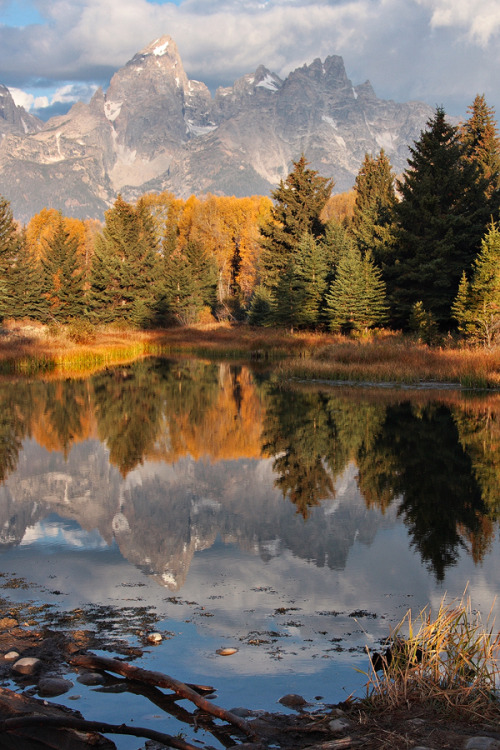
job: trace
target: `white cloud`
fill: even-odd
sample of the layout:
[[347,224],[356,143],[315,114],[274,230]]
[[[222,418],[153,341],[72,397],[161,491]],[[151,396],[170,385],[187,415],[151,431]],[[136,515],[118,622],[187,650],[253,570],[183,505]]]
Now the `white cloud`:
[[403,0],[183,0],[179,5],[169,2],[161,4],[140,0],[36,0],[37,10],[46,20],[46,24],[15,29],[0,26],[0,69],[7,85],[25,89],[36,78],[50,79],[59,87],[70,81],[104,83],[114,71],[155,38],[167,33],[176,41],[188,75],[214,87],[232,83],[235,79],[262,64],[282,76],[317,57],[338,54],[344,57],[348,75],[355,85],[369,78],[379,96],[401,100],[422,98],[432,105],[452,103],[463,111],[477,93],[484,93],[489,103],[496,107],[500,62],[497,39],[500,29],[500,3],[496,0]]
[[493,38],[500,33],[500,5],[497,0],[477,0],[473,3],[469,0],[416,0],[431,11],[430,23],[433,28],[441,27],[462,29],[470,40],[478,43],[483,47],[487,46]]

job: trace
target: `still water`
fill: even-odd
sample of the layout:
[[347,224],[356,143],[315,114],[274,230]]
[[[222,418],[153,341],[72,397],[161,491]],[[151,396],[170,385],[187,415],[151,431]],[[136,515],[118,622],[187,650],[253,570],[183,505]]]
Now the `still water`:
[[[362,689],[368,664],[365,647],[376,648],[410,607],[415,615],[427,604],[436,609],[443,596],[460,597],[466,589],[485,619],[495,602],[500,580],[498,521],[500,505],[500,398],[444,391],[282,388],[270,376],[228,364],[152,359],[100,373],[88,379],[0,382],[0,594],[7,602],[51,603],[54,612],[83,611],[81,628],[108,626],[131,644],[141,643],[141,632],[158,629],[165,636],[160,646],[147,648],[139,665],[165,672],[181,680],[216,685],[218,705],[283,711],[277,700],[286,693],[299,693],[312,703],[337,702]],[[172,734],[186,728],[138,697],[86,689],[76,681],[73,690],[55,700],[79,709],[87,719],[142,724]],[[120,749],[138,748],[141,740],[113,738]],[[229,646],[239,649],[232,657],[220,657],[216,649]]]

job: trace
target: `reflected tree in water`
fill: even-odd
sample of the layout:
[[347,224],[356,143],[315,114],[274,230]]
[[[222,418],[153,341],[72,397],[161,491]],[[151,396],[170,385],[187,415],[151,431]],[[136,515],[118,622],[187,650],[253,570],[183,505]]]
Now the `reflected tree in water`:
[[155,371],[154,364],[149,361],[142,361],[133,365],[100,373],[92,378],[94,402],[99,438],[107,444],[110,452],[110,461],[116,465],[124,476],[143,461],[145,453],[153,447],[160,431],[162,415],[165,409],[165,390],[162,376]]
[[35,407],[34,398],[34,390],[29,383],[20,382],[13,384],[8,383],[0,385],[0,481],[5,480],[9,474],[16,469],[19,453],[22,447],[22,440],[30,435],[32,418]]
[[398,514],[402,516],[415,546],[422,558],[434,572],[438,580],[443,580],[446,568],[456,563],[461,549],[465,547],[468,539],[484,535],[485,529],[483,521],[487,508],[482,498],[480,488],[474,476],[470,459],[460,443],[456,424],[449,409],[442,405],[430,405],[423,407],[414,407],[409,402],[387,408],[386,418],[380,435],[370,451],[360,454],[358,461],[360,488],[368,502],[386,508],[393,500],[398,502]]
[[285,392],[272,388],[268,393],[262,436],[263,445],[262,449],[263,455],[274,457],[273,470],[278,476],[274,484],[297,506],[297,510],[305,519],[309,516],[310,508],[319,505],[321,500],[334,496],[334,481],[325,459],[332,430],[328,416],[324,408],[323,397],[317,393]]
[[86,436],[86,430],[88,419],[88,389],[87,382],[83,380],[68,380],[60,382],[47,382],[45,390],[45,408],[43,418],[45,425],[45,432],[51,436],[50,445],[45,442],[46,447],[53,449],[61,449],[66,459],[70,449],[76,440]]

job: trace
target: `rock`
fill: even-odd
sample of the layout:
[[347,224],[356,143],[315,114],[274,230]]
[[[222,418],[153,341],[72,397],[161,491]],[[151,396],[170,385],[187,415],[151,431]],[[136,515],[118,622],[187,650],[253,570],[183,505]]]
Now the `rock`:
[[9,617],[4,617],[0,619],[0,630],[6,630],[15,627],[17,627],[19,623],[16,619]]
[[288,708],[300,708],[309,704],[307,702],[302,696],[295,694],[287,694],[281,698],[277,701]]
[[149,633],[147,636],[147,641],[152,644],[159,644],[162,640],[162,635],[158,632],[152,632],[154,633]]
[[4,660],[9,661],[14,661],[19,658],[20,654],[16,651],[9,651],[8,653],[4,654]]
[[90,686],[103,685],[106,679],[100,673],[94,672],[85,672],[77,677],[77,681],[83,685]]
[[69,680],[56,677],[41,678],[38,684],[38,694],[42,697],[52,697],[61,695],[73,687],[73,683]]
[[228,656],[237,653],[238,649],[232,647],[229,647],[225,648],[217,649],[216,653],[223,656]]
[[241,718],[246,718],[252,716],[259,716],[259,711],[252,710],[244,707],[236,707],[231,709],[230,708],[230,713]]
[[485,736],[477,736],[469,739],[465,745],[465,750],[500,750],[500,742],[493,738]]
[[344,718],[336,718],[338,719],[331,720],[328,725],[331,732],[336,733],[341,733],[347,730],[351,727],[351,722]]
[[41,664],[41,660],[35,657],[23,657],[13,664],[13,670],[21,674],[32,674],[39,668]]

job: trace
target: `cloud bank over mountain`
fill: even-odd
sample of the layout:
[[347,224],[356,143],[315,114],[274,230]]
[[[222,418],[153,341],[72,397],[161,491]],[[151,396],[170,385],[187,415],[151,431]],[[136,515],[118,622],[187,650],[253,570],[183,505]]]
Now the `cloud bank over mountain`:
[[105,87],[114,72],[141,47],[153,39],[167,33],[176,39],[189,78],[203,80],[212,89],[227,84],[261,64],[283,77],[303,63],[332,54],[342,55],[355,84],[369,77],[379,96],[398,100],[421,99],[432,105],[443,104],[451,115],[462,115],[477,93],[484,93],[488,102],[499,110],[500,100],[497,83],[500,72],[500,8],[489,0],[400,0],[182,0],[177,3],[145,0],[27,0],[0,3],[0,82],[28,93],[35,99],[46,96],[46,104],[60,111],[72,99],[90,98],[97,84]]

